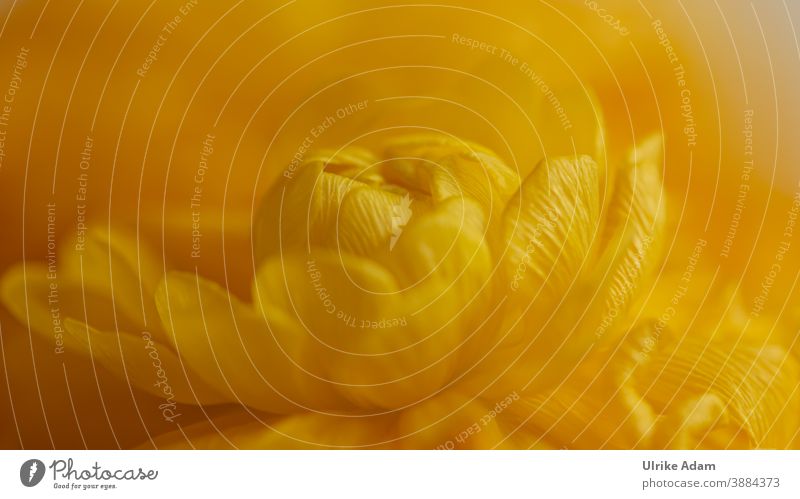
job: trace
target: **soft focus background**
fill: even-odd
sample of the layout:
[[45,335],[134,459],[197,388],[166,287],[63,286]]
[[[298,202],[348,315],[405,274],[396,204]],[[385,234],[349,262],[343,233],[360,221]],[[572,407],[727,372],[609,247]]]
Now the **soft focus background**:
[[[594,147],[579,132],[594,120],[593,114],[572,113],[573,131],[565,135],[542,90],[521,67],[530,67],[564,101],[596,95],[608,126],[604,156],[613,161],[648,133],[662,129],[666,142],[664,178],[671,197],[670,227],[676,238],[690,245],[673,244],[668,257],[684,263],[697,239],[708,240],[707,265],[717,267],[751,301],[772,264],[793,196],[800,190],[800,145],[795,137],[800,118],[800,49],[794,24],[800,19],[800,5],[783,0],[690,2],[677,0],[619,1],[441,1],[434,5],[409,5],[396,1],[335,2],[320,0],[272,1],[4,0],[0,6],[0,90],[5,100],[0,121],[0,201],[4,232],[0,253],[0,272],[21,259],[47,259],[49,214],[60,244],[77,233],[84,216],[87,227],[130,226],[161,250],[170,267],[198,271],[245,296],[253,273],[249,227],[260,196],[287,165],[310,128],[335,111],[366,100],[367,107],[340,120],[314,141],[314,146],[379,142],[381,133],[359,137],[359,131],[412,125],[437,128],[487,145],[524,173],[545,155],[570,152],[574,138],[578,149]],[[34,335],[0,308],[0,448],[131,447],[173,426],[161,418],[157,399],[136,392],[84,359],[55,353],[53,343]],[[781,269],[767,303],[797,333],[796,281],[800,259],[794,254]],[[214,146],[202,171],[202,258],[193,258],[191,201],[204,143]],[[752,110],[753,176],[743,182],[746,115]],[[728,256],[721,256],[745,182],[748,187]],[[183,408],[184,422],[206,417],[199,409]],[[478,42],[476,49],[453,40],[454,33]],[[668,59],[667,45],[678,61]]]

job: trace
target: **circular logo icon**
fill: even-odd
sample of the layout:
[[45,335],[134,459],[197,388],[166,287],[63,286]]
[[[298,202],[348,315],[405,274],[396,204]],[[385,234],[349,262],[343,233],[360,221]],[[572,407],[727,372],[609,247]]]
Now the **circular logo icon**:
[[40,483],[40,482],[44,476],[45,470],[45,466],[43,462],[37,459],[30,459],[22,464],[20,471],[20,479],[23,485],[27,487],[33,487]]

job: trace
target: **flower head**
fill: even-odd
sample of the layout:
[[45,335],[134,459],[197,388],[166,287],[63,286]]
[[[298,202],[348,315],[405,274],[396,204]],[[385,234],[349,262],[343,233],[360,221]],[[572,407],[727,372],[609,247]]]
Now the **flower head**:
[[[65,257],[61,291],[73,296],[90,294],[108,302],[111,315],[84,322],[77,303],[66,303],[68,347],[89,355],[136,386],[166,400],[166,404],[235,404],[243,410],[226,431],[198,428],[193,443],[208,446],[474,447],[571,445],[593,447],[776,445],[788,438],[797,413],[776,412],[779,400],[799,405],[789,387],[797,367],[777,349],[766,351],[745,344],[726,350],[731,363],[719,361],[726,345],[685,338],[675,342],[652,312],[642,285],[660,265],[666,230],[659,137],[648,138],[617,167],[603,172],[589,155],[546,159],[523,178],[490,149],[457,138],[435,135],[393,137],[378,153],[355,147],[313,153],[266,195],[253,228],[255,273],[250,303],[197,274],[172,271],[161,277],[151,253],[120,232],[92,231],[81,258]],[[47,267],[30,265],[12,270],[3,279],[3,299],[21,320],[47,335]],[[175,436],[165,436],[161,443],[179,445]],[[30,314],[20,296],[32,296]],[[103,275],[114,275],[113,288]]]

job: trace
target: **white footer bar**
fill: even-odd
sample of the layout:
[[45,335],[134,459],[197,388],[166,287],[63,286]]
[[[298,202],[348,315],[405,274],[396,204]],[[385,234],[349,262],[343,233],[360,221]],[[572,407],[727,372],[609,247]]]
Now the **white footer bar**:
[[144,497],[168,497],[172,494],[196,494],[200,497],[219,497],[224,494],[236,494],[228,497],[249,497],[258,492],[260,497],[400,497],[582,497],[660,497],[765,497],[769,498],[800,497],[800,451],[477,451],[473,452],[423,451],[0,451],[0,497]]

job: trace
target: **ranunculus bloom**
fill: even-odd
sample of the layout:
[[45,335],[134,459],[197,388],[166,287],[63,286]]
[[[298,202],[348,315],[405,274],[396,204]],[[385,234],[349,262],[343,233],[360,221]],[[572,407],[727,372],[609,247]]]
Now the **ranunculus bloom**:
[[[135,254],[135,241],[118,232],[92,232],[83,257],[62,266],[61,294],[76,299],[63,305],[69,347],[82,352],[133,384],[174,404],[237,404],[262,422],[194,430],[191,445],[253,447],[316,446],[359,447],[500,447],[561,446],[596,447],[779,446],[794,437],[800,407],[793,385],[798,367],[779,347],[667,338],[654,307],[642,308],[641,284],[658,266],[664,245],[666,200],[662,193],[660,139],[655,136],[632,150],[627,161],[602,171],[589,155],[543,160],[524,180],[489,149],[450,136],[399,135],[374,152],[354,147],[311,153],[302,164],[289,168],[267,196],[257,216],[254,260],[258,266],[250,300],[242,300],[198,274],[172,271],[160,280],[156,258],[146,250]],[[30,265],[11,270],[3,280],[3,300],[25,322],[25,296],[32,328],[50,335],[47,267]],[[109,316],[83,324],[80,297],[109,301]],[[184,436],[162,436],[161,444],[178,445]],[[611,185],[604,199],[601,178]],[[113,294],[106,275],[115,280]]]

